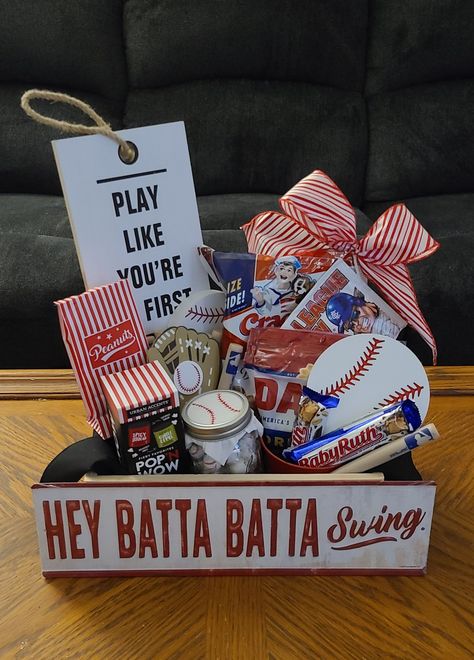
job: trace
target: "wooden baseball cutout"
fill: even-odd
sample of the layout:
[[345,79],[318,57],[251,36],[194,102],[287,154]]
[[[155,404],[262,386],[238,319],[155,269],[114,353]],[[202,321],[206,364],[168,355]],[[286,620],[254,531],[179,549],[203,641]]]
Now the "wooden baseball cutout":
[[330,346],[316,361],[308,379],[308,387],[322,393],[339,397],[339,407],[330,410],[326,420],[325,433],[335,430],[387,405],[410,398],[417,405],[423,422],[427,413],[430,397],[429,383],[425,370],[418,358],[403,343],[380,335],[362,334],[348,337]]
[[201,332],[207,332],[210,336],[212,332],[221,330],[224,317],[225,303],[225,293],[221,291],[209,290],[204,290],[193,293],[179,304],[175,310],[168,325],[181,326]]

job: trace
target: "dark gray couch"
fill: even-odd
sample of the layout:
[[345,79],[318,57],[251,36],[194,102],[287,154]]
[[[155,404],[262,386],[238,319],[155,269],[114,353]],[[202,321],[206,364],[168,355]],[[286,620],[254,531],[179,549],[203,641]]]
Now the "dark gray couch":
[[[185,119],[205,242],[223,250],[246,248],[239,226],[261,210],[276,209],[278,196],[316,167],[327,172],[360,210],[358,231],[363,234],[373,219],[395,201],[403,200],[443,247],[433,257],[410,267],[420,303],[438,341],[440,364],[472,363],[472,264],[474,191],[474,4],[471,0],[125,0],[24,0],[20,3],[0,0],[0,333],[1,367],[58,367],[67,365],[52,300],[82,291],[82,283],[50,145],[59,134],[26,118],[18,105],[23,90],[34,87],[66,91],[91,103],[115,129]],[[62,105],[47,108],[57,116],[83,122],[80,114]],[[430,352],[414,334],[407,333],[412,348],[429,364]]]

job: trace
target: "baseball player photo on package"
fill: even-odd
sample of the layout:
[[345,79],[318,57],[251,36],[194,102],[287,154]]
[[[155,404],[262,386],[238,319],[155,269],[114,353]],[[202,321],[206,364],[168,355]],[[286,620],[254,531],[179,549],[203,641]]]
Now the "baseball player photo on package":
[[394,310],[374,291],[342,259],[338,259],[319,279],[316,285],[298,304],[282,325],[286,328],[316,330],[352,335],[372,333],[387,336],[395,339],[406,325],[402,317]]

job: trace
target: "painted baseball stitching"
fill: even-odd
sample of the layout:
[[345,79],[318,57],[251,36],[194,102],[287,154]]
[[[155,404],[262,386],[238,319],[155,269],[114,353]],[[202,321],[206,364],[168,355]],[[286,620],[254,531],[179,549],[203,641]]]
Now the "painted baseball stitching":
[[234,407],[223,399],[222,395],[219,393],[217,397],[220,403],[225,407],[233,412],[240,412],[240,409],[238,409]]
[[374,338],[370,340],[369,344],[361,357],[345,376],[331,386],[326,388],[325,393],[327,395],[338,395],[343,393],[348,390],[365,375],[368,370],[374,363],[377,355],[379,355],[381,347],[384,343],[383,339]]
[[209,408],[201,404],[197,403],[192,403],[191,406],[194,406],[202,409],[209,413],[209,414],[211,417],[211,423],[215,423],[215,415],[213,411]]
[[185,385],[182,383],[179,371],[179,366],[175,373],[177,378],[178,384],[181,389],[183,392],[192,393],[195,391],[197,385],[198,387],[200,383],[200,373],[198,368],[193,362],[191,365],[194,369],[196,371],[197,379],[197,384],[190,388]]
[[224,316],[224,310],[221,308],[216,308],[198,307],[196,306],[189,309],[185,315],[185,318],[191,317],[193,320],[197,319],[216,323],[223,320]]
[[396,391],[384,399],[383,401],[379,402],[378,407],[382,407],[396,403],[408,399],[413,399],[420,396],[424,386],[418,384],[415,382],[411,385],[407,385]]

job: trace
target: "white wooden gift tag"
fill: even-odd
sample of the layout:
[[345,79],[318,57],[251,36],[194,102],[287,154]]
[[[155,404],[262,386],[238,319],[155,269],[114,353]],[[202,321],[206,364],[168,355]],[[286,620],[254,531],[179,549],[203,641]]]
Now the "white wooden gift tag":
[[169,325],[167,321],[178,304],[193,291],[209,288],[208,278],[199,260],[197,247],[202,244],[202,238],[184,122],[173,123],[118,131],[118,135],[136,146],[136,159],[129,165],[120,158],[118,144],[104,135],[90,135],[53,141],[53,147],[85,286],[90,288],[126,278],[130,281],[139,313],[147,333],[161,331]]

